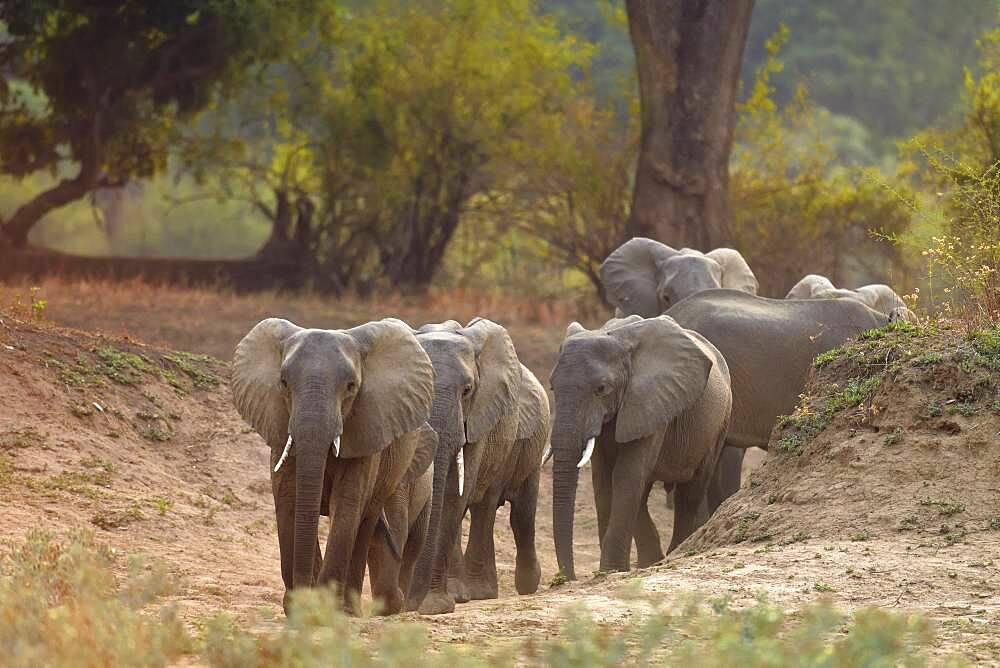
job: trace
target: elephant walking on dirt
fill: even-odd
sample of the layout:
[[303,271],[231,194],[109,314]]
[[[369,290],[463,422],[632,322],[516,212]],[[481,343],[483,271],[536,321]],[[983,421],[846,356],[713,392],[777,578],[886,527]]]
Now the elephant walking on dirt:
[[[427,424],[433,399],[434,375],[432,364],[406,323],[390,318],[345,330],[304,329],[284,319],[269,318],[256,325],[237,345],[231,370],[235,408],[271,447],[272,478],[286,612],[291,589],[329,583],[338,583],[350,610],[360,592],[370,541],[385,503],[398,487],[424,475],[436,446],[436,436]],[[319,514],[329,514],[331,525],[325,554],[317,543]]]
[[606,323],[600,330],[588,331],[577,323],[570,324],[551,378],[556,408],[552,436],[553,470],[553,522],[556,553],[561,572],[569,579],[575,579],[573,552],[574,509],[579,469],[591,461],[603,571],[629,570],[632,539],[636,541],[639,566],[651,565],[665,556],[646,504],[653,483],[665,482],[676,487],[673,535],[667,551],[674,549],[709,517],[707,494],[725,440],[732,407],[729,372],[725,358],[701,334],[681,328],[670,316],[645,319],[634,316]]
[[[407,609],[432,614],[451,612],[455,607],[455,593],[473,598],[494,598],[498,595],[493,532],[497,507],[507,500],[511,503],[510,522],[517,548],[515,584],[519,594],[534,593],[541,577],[535,546],[535,516],[541,460],[549,434],[549,409],[545,392],[533,374],[520,363],[506,328],[479,317],[464,327],[455,321],[422,327],[417,337],[433,364],[436,374],[430,423],[440,438],[435,462],[430,527],[407,597]],[[462,519],[471,510],[472,522],[468,546],[462,560],[459,541]],[[451,570],[453,591],[447,587]]]
[[368,562],[373,598],[381,603],[380,613],[387,615],[402,612],[418,556],[423,548],[429,524],[433,477],[432,465],[419,478],[401,484],[385,504],[384,514],[386,519],[383,529],[387,533],[384,540],[373,540],[369,549]]

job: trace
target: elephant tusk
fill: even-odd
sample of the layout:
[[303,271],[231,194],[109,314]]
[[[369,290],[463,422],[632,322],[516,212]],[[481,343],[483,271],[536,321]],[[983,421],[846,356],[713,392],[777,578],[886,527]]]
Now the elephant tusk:
[[277,473],[287,458],[290,452],[292,445],[292,437],[290,433],[289,435],[286,444],[282,453],[277,463],[273,469],[274,473]]
[[459,449],[456,457],[456,461],[458,477],[458,495],[462,497],[464,490],[464,479],[465,475],[464,458],[464,447]]
[[582,468],[590,461],[595,445],[596,437],[591,437],[587,442],[582,456],[576,468]]
[[339,435],[333,440],[332,446],[334,453],[335,458],[339,457],[340,445],[341,436]]
[[541,463],[541,466],[543,466],[551,459],[553,452],[550,442],[546,447]]

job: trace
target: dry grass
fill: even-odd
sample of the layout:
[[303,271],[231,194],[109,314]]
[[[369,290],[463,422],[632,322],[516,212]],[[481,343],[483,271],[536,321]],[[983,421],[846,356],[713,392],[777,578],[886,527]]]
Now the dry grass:
[[39,283],[0,285],[0,305],[22,304],[27,315],[33,301],[45,300],[40,315],[59,325],[112,334],[123,334],[150,343],[229,359],[235,343],[259,320],[272,316],[284,317],[306,327],[343,328],[383,317],[397,317],[416,327],[425,323],[454,319],[465,322],[477,316],[487,317],[509,327],[522,360],[542,378],[547,376],[566,325],[574,319],[602,321],[608,314],[592,303],[579,308],[573,300],[531,299],[497,293],[485,293],[462,289],[431,289],[419,295],[378,295],[365,298],[270,292],[240,295],[224,290],[159,286],[137,281],[119,283],[49,278]]

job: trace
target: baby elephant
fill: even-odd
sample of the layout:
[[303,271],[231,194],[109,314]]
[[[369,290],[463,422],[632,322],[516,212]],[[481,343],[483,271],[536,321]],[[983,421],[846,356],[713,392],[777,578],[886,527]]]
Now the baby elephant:
[[629,570],[631,541],[635,539],[640,567],[663,559],[659,535],[646,507],[650,488],[657,481],[675,485],[675,508],[673,534],[668,551],[674,549],[708,518],[707,492],[727,434],[732,406],[729,369],[720,352],[697,332],[683,329],[668,315],[648,319],[634,316],[610,321],[596,331],[588,331],[577,323],[570,324],[551,378],[555,407],[552,438],[554,539],[559,567],[566,578],[575,579],[572,542],[578,470],[591,461],[601,554],[601,571]]
[[908,309],[900,296],[888,286],[883,284],[874,284],[862,286],[855,289],[836,288],[832,282],[823,275],[809,274],[802,278],[786,295],[785,299],[852,299],[861,303],[878,312],[890,317],[890,322],[901,320],[917,322],[916,315]]
[[433,466],[429,466],[419,478],[403,483],[387,501],[384,510],[385,523],[380,526],[383,535],[370,544],[368,562],[373,599],[381,602],[380,613],[386,616],[402,612],[417,558],[424,545],[430,517],[430,505],[433,483]]

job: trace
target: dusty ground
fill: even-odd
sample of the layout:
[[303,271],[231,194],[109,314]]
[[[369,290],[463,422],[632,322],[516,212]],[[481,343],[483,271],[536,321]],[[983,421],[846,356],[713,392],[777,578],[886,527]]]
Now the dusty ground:
[[[978,664],[1000,664],[1000,428],[996,408],[997,370],[968,362],[969,373],[957,374],[972,349],[951,334],[933,340],[930,359],[910,340],[893,348],[904,366],[861,403],[838,414],[821,434],[804,438],[797,452],[774,452],[709,524],[664,565],[626,575],[600,576],[549,590],[556,567],[551,544],[550,475],[543,476],[537,532],[544,578],[540,593],[525,598],[513,595],[513,545],[502,509],[497,528],[501,599],[462,605],[455,614],[424,619],[435,641],[481,643],[553,636],[567,606],[584,603],[609,625],[620,624],[644,610],[631,594],[636,585],[671,602],[689,595],[730,597],[736,605],[749,604],[761,593],[791,610],[825,596],[847,611],[870,605],[922,612],[938,622],[938,652],[959,652]],[[163,560],[181,580],[177,600],[192,625],[222,610],[256,621],[260,609],[280,610],[281,588],[264,446],[230,408],[225,364],[121,338],[31,323],[24,312],[20,317],[0,316],[0,533],[9,540],[40,526],[54,530],[89,527],[115,547]],[[341,326],[368,318],[360,306],[265,298],[224,298],[142,288],[127,292],[64,285],[47,295],[46,318],[150,339],[164,345],[225,356],[239,337],[261,316],[281,312],[305,324]],[[517,346],[539,378],[546,378],[565,324],[558,315],[530,316],[530,312],[509,322]],[[576,555],[580,574],[597,568],[596,522],[588,477],[583,476],[577,502]],[[811,390],[814,408],[838,390],[823,390],[830,378],[844,382],[857,371],[856,352],[834,361]],[[450,315],[419,305],[399,306],[396,312],[414,324]],[[670,532],[669,510],[660,501],[650,504],[663,534]],[[473,303],[457,308],[459,318],[470,317],[484,305]],[[383,621],[358,621],[363,631],[374,630]],[[776,431],[775,443],[796,428]]]

